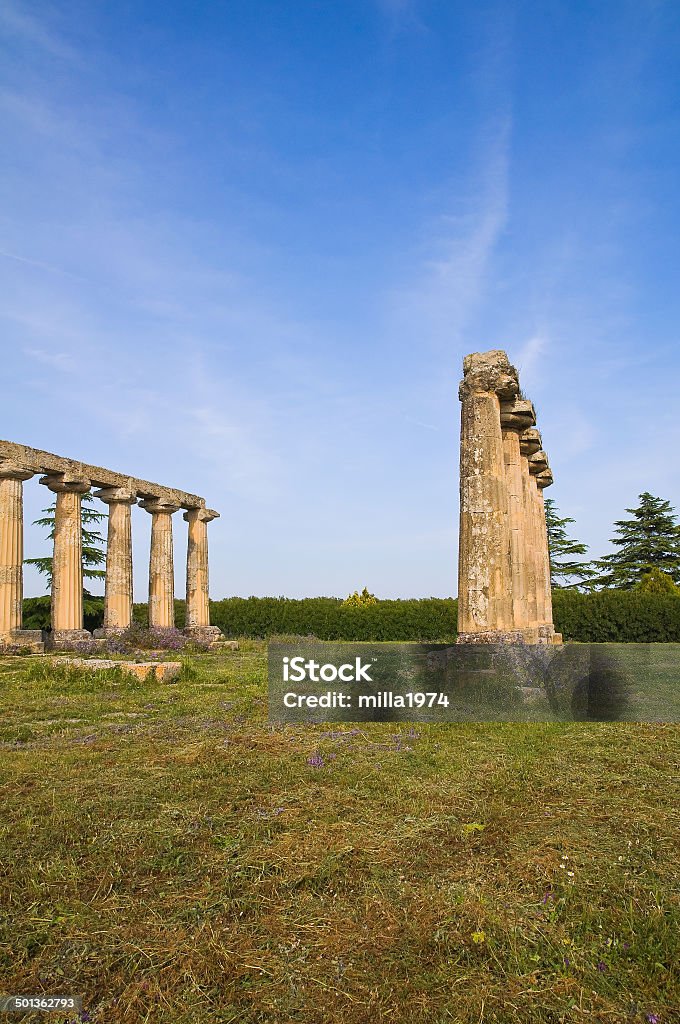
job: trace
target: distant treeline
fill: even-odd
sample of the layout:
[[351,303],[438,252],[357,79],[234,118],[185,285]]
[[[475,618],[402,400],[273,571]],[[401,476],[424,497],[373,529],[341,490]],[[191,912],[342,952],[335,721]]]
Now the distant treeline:
[[[221,627],[227,637],[266,638],[273,635],[311,636],[323,640],[451,642],[456,636],[457,601],[453,599],[384,600],[362,607],[348,606],[339,598],[234,598],[211,602],[211,622]],[[680,642],[680,598],[618,590],[604,591],[590,594],[560,589],[553,591],[554,627],[568,640],[584,642]],[[24,603],[24,623],[27,628],[39,628],[49,624],[49,598],[29,598]],[[86,628],[92,629],[101,624],[103,613],[103,598],[91,598],[87,601]],[[185,618],[184,600],[175,602],[176,626],[183,626]],[[135,604],[135,619],[144,625],[148,621],[146,604]]]

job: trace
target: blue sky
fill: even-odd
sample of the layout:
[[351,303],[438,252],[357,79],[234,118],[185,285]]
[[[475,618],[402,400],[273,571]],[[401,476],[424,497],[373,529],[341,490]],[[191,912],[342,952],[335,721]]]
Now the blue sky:
[[[671,0],[466,3],[449,0],[273,0],[28,3],[0,0],[0,189],[1,437],[200,493],[222,514],[210,527],[212,594],[344,595],[365,585],[383,598],[455,594],[458,497],[459,377],[466,352],[504,347],[519,368],[523,388],[534,400],[556,482],[550,493],[595,556],[607,552],[613,523],[644,489],[680,505],[679,334],[680,7]],[[145,598],[149,515],[134,509],[136,597]],[[27,519],[34,519],[47,493],[34,479],[25,485]],[[175,518],[178,593],[182,593],[185,523]],[[47,553],[39,531],[27,529],[27,555]],[[28,571],[26,593],[42,593],[41,580]]]

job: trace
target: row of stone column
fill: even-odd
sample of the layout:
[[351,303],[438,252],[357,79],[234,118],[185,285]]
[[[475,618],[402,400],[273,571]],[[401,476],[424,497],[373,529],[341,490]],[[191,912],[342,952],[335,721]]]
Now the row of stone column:
[[[42,476],[39,481],[56,494],[51,605],[52,626],[51,641],[55,647],[91,636],[83,627],[83,586],[81,496],[91,489],[91,480],[60,474]],[[0,462],[0,643],[19,643],[36,639],[22,629],[23,575],[23,483],[35,473],[11,462]],[[95,636],[110,636],[127,629],[132,623],[133,596],[131,506],[139,500],[135,492],[119,487],[109,487],[94,491],[95,495],[109,506],[103,629],[95,631]],[[169,629],[174,626],[174,569],[172,516],[181,506],[148,497],[138,503],[152,515],[149,573],[149,626]],[[216,640],[222,631],[210,625],[207,524],[219,514],[204,508],[191,508],[183,514],[188,526],[186,585],[186,633],[198,639]]]
[[467,355],[464,361],[464,377],[458,393],[461,401],[460,518],[458,613],[458,642],[560,642],[553,626],[549,555],[543,492],[554,480],[537,430],[534,405],[520,396],[518,374],[503,351]]

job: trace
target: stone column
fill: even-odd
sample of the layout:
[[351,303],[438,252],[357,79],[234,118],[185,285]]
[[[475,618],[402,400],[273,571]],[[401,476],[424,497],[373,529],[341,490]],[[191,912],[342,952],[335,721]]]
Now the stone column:
[[42,635],[40,630],[22,630],[23,579],[23,481],[33,476],[33,472],[5,459],[0,464],[0,650],[27,647],[36,650],[42,649]]
[[539,535],[539,551],[543,561],[544,608],[545,626],[545,640],[550,643],[557,644],[562,643],[562,634],[555,633],[552,608],[552,593],[549,550],[544,498],[544,489],[553,484],[553,476],[549,466],[546,469],[536,474],[537,498],[537,512]]
[[548,472],[548,462],[546,454],[542,449],[528,457],[531,479],[531,494],[535,551],[537,611],[540,642],[552,642],[553,629],[547,532],[542,492],[538,484],[538,476]]
[[510,533],[510,552],[511,558],[513,627],[521,632],[527,642],[536,642],[534,624],[529,618],[528,573],[527,561],[530,555],[525,519],[525,502],[522,473],[522,457],[520,447],[520,434],[534,425],[536,421],[534,408],[530,401],[517,398],[509,402],[501,402],[501,420],[504,458],[508,493],[508,525]]
[[152,521],[149,572],[149,599],[148,606],[150,627],[169,629],[174,627],[174,572],[173,549],[172,516],[181,506],[157,499],[151,498],[140,502],[141,507],[152,514]]
[[210,625],[209,599],[209,579],[207,523],[220,516],[218,512],[203,508],[193,508],[184,513],[183,519],[188,522],[188,537],[186,583],[186,626],[184,632],[193,639],[205,642],[213,643],[222,639],[222,632],[218,627]]
[[534,488],[529,466],[529,458],[541,449],[541,436],[538,430],[531,428],[522,432],[520,436],[520,453],[523,505],[523,525],[525,540],[527,611],[527,634],[533,643],[539,642],[539,620],[537,586],[537,543]]
[[97,490],[94,495],[109,506],[105,590],[104,617],[103,628],[95,631],[94,636],[99,637],[114,636],[130,627],[132,620],[133,595],[131,509],[131,505],[136,502],[136,492],[120,487],[110,487]]
[[51,605],[52,632],[49,641],[50,647],[68,646],[74,642],[91,639],[91,634],[83,628],[83,582],[81,498],[90,488],[90,480],[65,474],[43,476],[40,481],[56,494]]
[[464,376],[459,392],[461,404],[459,580],[458,591],[458,642],[505,642],[521,640],[521,634],[513,628],[512,579],[508,517],[508,495],[501,429],[500,401],[514,399],[518,392],[517,372],[501,350],[467,355],[464,360]]

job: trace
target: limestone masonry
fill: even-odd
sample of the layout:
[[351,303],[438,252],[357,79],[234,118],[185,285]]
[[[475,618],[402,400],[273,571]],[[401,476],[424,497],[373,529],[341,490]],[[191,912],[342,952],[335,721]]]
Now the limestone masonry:
[[553,624],[548,545],[543,492],[553,481],[531,401],[521,396],[517,372],[502,350],[466,355],[459,393],[461,408],[459,577],[458,598],[458,642],[478,642],[561,643],[561,635],[555,633]]
[[22,630],[23,572],[23,481],[41,473],[40,482],[56,494],[51,613],[53,627],[48,641],[52,647],[67,646],[75,641],[90,639],[90,634],[83,629],[83,594],[81,496],[96,486],[95,495],[109,506],[103,629],[94,631],[96,637],[108,637],[129,628],[133,617],[131,506],[137,503],[152,515],[149,579],[149,625],[168,629],[174,626],[173,514],[183,507],[188,524],[186,633],[193,638],[213,643],[222,639],[221,631],[209,623],[207,523],[220,514],[207,508],[202,497],[0,439],[0,650],[27,647],[41,649],[41,631]]

